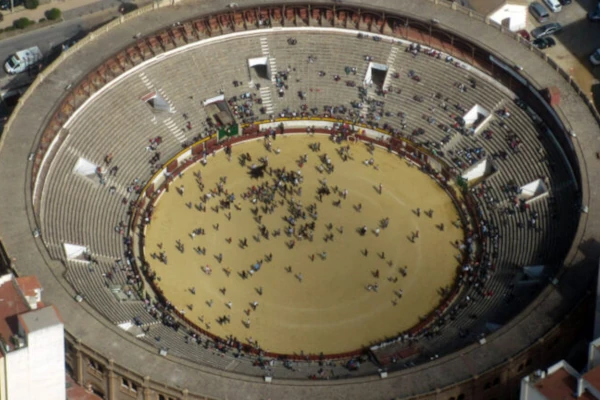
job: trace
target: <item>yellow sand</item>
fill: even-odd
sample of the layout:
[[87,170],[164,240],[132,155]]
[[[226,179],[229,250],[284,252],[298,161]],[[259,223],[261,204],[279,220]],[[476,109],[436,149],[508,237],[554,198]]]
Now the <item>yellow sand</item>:
[[[281,154],[268,153],[261,140],[233,146],[233,160],[229,162],[223,151],[210,158],[207,166],[196,165],[174,182],[158,203],[151,224],[147,230],[146,252],[148,261],[160,279],[158,283],[172,303],[200,326],[220,336],[232,335],[243,341],[253,338],[265,350],[283,353],[340,353],[367,346],[408,329],[440,303],[439,289],[453,284],[456,273],[458,252],[451,243],[462,237],[462,231],[452,225],[458,215],[449,197],[433,180],[400,158],[381,149],[375,149],[374,157],[379,169],[364,165],[362,161],[371,158],[364,144],[351,145],[354,160],[343,162],[335,151],[336,145],[323,136],[297,135],[277,138],[273,148],[281,147]],[[271,231],[281,227],[282,236],[258,242],[251,238],[259,232],[251,211],[251,204],[239,195],[255,183],[236,160],[241,152],[249,152],[255,161],[260,156],[269,156],[270,166],[298,170],[296,162],[302,154],[308,154],[308,163],[301,168],[304,180],[302,197],[294,196],[305,205],[317,202],[319,215],[313,241],[297,241],[295,248],[290,251],[284,243],[291,239],[284,235],[286,207],[278,207],[273,215],[264,215],[262,221]],[[186,207],[187,202],[199,203],[201,193],[192,174],[201,170],[205,191],[215,186],[221,176],[227,176],[226,190],[236,194],[236,202],[242,206],[241,212],[231,208],[232,218],[229,222],[221,209],[217,214],[209,208],[218,205],[218,199],[209,199],[207,213]],[[332,193],[319,204],[315,194],[321,178],[350,192],[339,208],[331,204],[340,197]],[[321,141],[321,153],[327,153],[336,167],[332,175],[317,172],[318,158],[308,147],[308,143]],[[259,271],[245,281],[238,274],[269,253],[273,254],[273,262],[265,261]],[[168,255],[168,266],[150,258],[160,242]],[[383,217],[390,217],[389,227],[376,236],[372,231]],[[323,241],[329,223],[333,223],[334,242]],[[433,218],[412,212],[417,208],[434,210]],[[222,315],[231,315],[231,323],[221,326],[215,320]],[[206,230],[206,236],[190,237],[192,230],[201,227]],[[361,237],[355,230],[365,224],[370,232]],[[379,292],[366,291],[366,285],[379,283]],[[196,254],[195,246],[207,247],[206,256]],[[213,270],[212,276],[205,274],[200,267],[209,264]],[[418,229],[420,237],[413,244],[407,239]],[[249,248],[240,249],[238,240],[248,238]],[[322,260],[317,254],[312,262],[310,255],[327,251],[327,260]],[[177,238],[186,246],[183,254],[176,249]],[[245,312],[255,300],[260,303],[248,316]],[[408,266],[406,278],[399,273],[399,267]],[[182,185],[186,187],[183,196],[173,189]],[[220,265],[214,256],[223,252],[223,261]],[[399,288],[404,292],[400,300],[393,292]],[[357,212],[352,206],[362,202],[362,212]],[[381,196],[375,189],[381,183],[384,187]],[[373,277],[374,270],[380,270],[380,279]],[[398,277],[397,283],[389,282],[387,277]],[[232,268],[229,278],[222,268]],[[303,273],[303,282],[296,278],[297,273]],[[256,292],[257,287],[263,287],[263,296]],[[444,222],[444,232],[435,226]],[[205,303],[211,299],[215,302],[211,308]],[[336,229],[341,226],[345,229],[341,235]],[[243,325],[250,318],[250,329]],[[230,245],[225,239],[230,237],[234,238]],[[188,290],[195,286],[195,296]],[[287,265],[292,267],[292,273],[286,271]],[[219,288],[227,288],[224,296]],[[367,257],[361,252],[368,248]],[[231,310],[225,305],[232,301]],[[385,260],[379,256],[385,251]]]

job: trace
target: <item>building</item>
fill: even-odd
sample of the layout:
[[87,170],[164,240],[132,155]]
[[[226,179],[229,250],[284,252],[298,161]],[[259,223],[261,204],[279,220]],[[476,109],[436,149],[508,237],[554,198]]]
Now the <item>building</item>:
[[487,17],[492,21],[503,26],[513,32],[526,28],[528,1],[518,0],[469,0],[469,6],[479,13]]
[[545,370],[537,370],[532,374],[523,378],[521,384],[520,400],[558,400],[569,399],[600,400],[600,339],[596,339],[589,344],[588,363],[586,370],[587,372],[580,373],[573,368],[567,361],[562,360]]
[[[76,382],[106,398],[120,400],[135,398],[147,400],[266,399],[326,399],[411,398],[445,400],[490,400],[517,398],[522,377],[563,358],[570,347],[570,339],[580,333],[590,303],[587,299],[588,271],[597,264],[597,196],[589,195],[589,187],[597,186],[597,169],[587,168],[596,158],[595,135],[598,125],[586,103],[575,94],[584,93],[547,57],[542,58],[513,36],[502,34],[489,19],[439,1],[406,0],[402,2],[378,1],[379,12],[346,4],[339,10],[334,2],[286,5],[264,2],[255,10],[250,8],[254,3],[240,1],[240,16],[216,2],[202,2],[200,16],[198,2],[190,1],[172,8],[159,1],[130,17],[118,19],[81,41],[56,64],[40,75],[4,129],[0,173],[3,178],[3,194],[0,198],[0,226],[9,257],[5,257],[18,273],[35,274],[46,287],[45,298],[59,307],[66,323],[66,362]],[[148,325],[152,332],[136,341],[100,312],[122,311],[129,302],[120,302],[111,291],[111,302],[94,302],[93,296],[75,296],[62,272],[70,270],[60,263],[60,247],[44,248],[39,237],[31,236],[36,196],[27,191],[38,175],[21,180],[12,178],[33,167],[43,166],[45,151],[59,148],[69,131],[61,128],[66,118],[106,83],[115,81],[121,71],[138,74],[141,62],[153,63],[178,46],[188,46],[197,39],[214,41],[221,33],[227,41],[227,54],[241,53],[246,47],[224,35],[240,35],[247,26],[252,35],[269,35],[273,17],[273,35],[282,36],[280,26],[306,29],[313,26],[326,32],[326,26],[336,27],[336,39],[343,27],[350,32],[342,48],[346,54],[355,48],[357,60],[362,59],[367,41],[356,39],[356,31],[381,39],[382,32],[395,40],[412,41],[441,50],[450,47],[456,59],[475,64],[485,72],[485,81],[494,78],[507,82],[561,135],[557,135],[578,176],[580,168],[588,179],[576,178],[586,196],[572,202],[586,210],[572,244],[568,229],[556,229],[560,239],[549,242],[548,249],[563,244],[570,249],[564,265],[560,256],[553,263],[561,266],[561,277],[543,286],[543,291],[530,306],[516,298],[509,307],[522,309],[516,319],[509,313],[494,325],[484,339],[461,347],[448,345],[448,353],[417,365],[398,363],[384,374],[360,377],[345,385],[338,381],[305,382],[308,363],[296,375],[279,365],[267,382],[262,379],[263,370],[250,368],[251,359],[217,357],[211,352],[200,354],[205,347],[186,344],[180,331],[174,333],[158,324]],[[88,203],[81,202],[86,223],[59,225],[75,233],[92,228],[96,221],[111,221],[119,216],[107,202],[98,203],[97,214],[90,214]],[[565,95],[563,113],[557,113],[543,102],[538,90],[556,85]],[[284,39],[280,64],[288,66],[286,57],[298,55],[298,64],[306,62],[305,52],[290,50]],[[114,234],[110,222],[99,243],[117,243],[109,249],[121,248],[122,237]],[[154,77],[183,82],[184,75],[166,70]],[[97,149],[100,164],[107,147],[90,140],[88,150]],[[41,141],[39,136],[54,111],[57,117]],[[116,324],[140,314],[132,312],[115,316]],[[102,283],[83,281],[97,293],[104,291]],[[465,319],[484,320],[481,314],[464,312]],[[138,176],[133,167],[129,175],[118,178],[124,183]],[[509,295],[493,308],[508,309]],[[148,134],[141,124],[130,125],[140,128],[140,144]],[[173,138],[173,155],[181,151],[180,143]],[[63,202],[65,211],[76,213],[72,203]],[[162,349],[170,333],[172,339],[168,353]],[[217,57],[206,57],[219,73]],[[171,91],[187,99],[187,89]],[[261,54],[261,41],[257,37],[255,54]],[[39,144],[34,161],[29,151]],[[197,362],[184,357],[199,354]],[[457,334],[450,335],[453,345],[459,338]],[[383,53],[384,60],[398,50]],[[541,251],[536,245],[531,260]],[[127,134],[123,143],[134,143]],[[442,89],[453,88],[450,80]],[[452,66],[438,62],[447,71]],[[426,57],[416,57],[413,62],[420,62]],[[117,201],[113,208],[124,209]],[[61,219],[70,213],[55,214]],[[42,240],[50,233],[43,229]],[[496,290],[498,297],[508,292]],[[335,54],[329,60],[340,62]],[[74,267],[85,265],[75,260]],[[506,264],[513,271],[515,263]]]
[[60,316],[55,306],[45,306],[41,299],[42,287],[35,276],[16,278],[11,274],[0,276],[0,337],[2,362],[0,364],[0,399],[19,400],[41,399],[62,400],[66,398],[65,374],[64,327]]

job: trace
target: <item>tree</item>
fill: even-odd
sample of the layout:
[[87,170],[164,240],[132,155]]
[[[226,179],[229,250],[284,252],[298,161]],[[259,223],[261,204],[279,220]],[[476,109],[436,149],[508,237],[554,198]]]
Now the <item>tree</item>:
[[31,25],[34,22],[25,17],[24,17],[14,21],[13,24],[16,29],[24,29]]
[[62,13],[60,9],[56,8],[52,8],[52,9],[46,11],[45,14],[46,18],[49,20],[57,20],[61,18]]
[[39,5],[39,0],[25,0],[24,3],[25,8],[28,9],[36,9]]

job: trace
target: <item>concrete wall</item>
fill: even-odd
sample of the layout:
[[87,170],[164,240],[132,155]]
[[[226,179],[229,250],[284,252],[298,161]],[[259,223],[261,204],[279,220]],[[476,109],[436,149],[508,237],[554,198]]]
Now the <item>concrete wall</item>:
[[33,399],[62,400],[66,399],[65,372],[64,327],[60,324],[28,334],[27,347],[13,351],[6,354],[7,386],[8,400],[29,400]]
[[65,360],[64,337],[64,327],[61,323],[50,327],[32,332],[28,337],[28,346],[30,350],[30,366],[31,376],[33,380],[29,383],[32,388],[32,398],[56,399],[59,400],[65,399],[66,395],[65,380]]

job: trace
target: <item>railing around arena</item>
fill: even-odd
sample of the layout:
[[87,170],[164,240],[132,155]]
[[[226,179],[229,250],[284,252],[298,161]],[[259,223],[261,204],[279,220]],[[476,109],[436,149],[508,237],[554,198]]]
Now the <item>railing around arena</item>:
[[[132,265],[136,268],[135,258],[140,260],[139,273],[145,277],[147,282],[147,292],[159,302],[160,306],[179,319],[182,323],[218,343],[225,343],[222,339],[197,325],[174,307],[167,308],[168,298],[156,282],[154,273],[145,259],[145,234],[146,224],[143,220],[151,214],[157,200],[163,191],[168,191],[169,185],[178,175],[197,162],[223,148],[240,142],[263,137],[266,133],[260,129],[262,123],[297,123],[300,118],[292,119],[282,118],[271,121],[265,121],[244,125],[241,136],[218,142],[214,136],[203,139],[190,146],[165,163],[165,167],[156,173],[140,193],[136,203],[137,205],[129,224],[129,236],[134,244],[132,250],[140,252],[132,257]],[[457,210],[465,230],[479,230],[478,215],[475,203],[470,197],[470,192],[465,192],[461,197],[457,194],[451,182],[457,177],[457,170],[449,165],[426,149],[416,145],[405,138],[393,138],[388,132],[381,129],[375,129],[359,124],[354,124],[358,129],[354,135],[361,141],[375,144],[395,153],[419,166],[422,171],[432,176],[451,198]],[[411,337],[418,336],[434,323],[458,299],[466,287],[455,284],[449,293],[441,300],[439,305],[425,318],[400,336],[407,334]],[[303,356],[268,352],[262,352],[263,356],[301,360],[346,359],[359,356],[365,353],[368,349],[359,349],[352,352]],[[305,127],[295,129],[286,127],[285,134],[299,134],[307,132]],[[352,122],[333,118],[323,119],[331,123],[352,125]],[[340,134],[336,129],[316,129],[316,133],[327,134]],[[241,344],[245,352],[258,354],[257,350],[247,344]],[[481,256],[481,246],[477,246],[477,252],[471,261],[479,261]],[[430,166],[432,160],[443,168],[439,171],[433,170]],[[381,135],[367,134],[367,130]],[[466,255],[462,261],[468,262]],[[457,270],[457,277],[460,272],[460,266]]]

